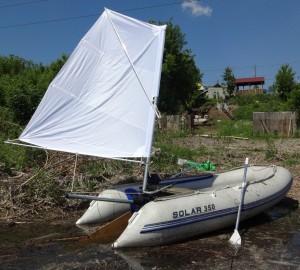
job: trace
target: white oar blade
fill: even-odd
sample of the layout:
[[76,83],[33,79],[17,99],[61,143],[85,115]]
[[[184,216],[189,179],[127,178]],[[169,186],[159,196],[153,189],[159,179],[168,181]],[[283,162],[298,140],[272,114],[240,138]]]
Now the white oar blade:
[[231,237],[229,241],[232,245],[237,246],[241,246],[241,237],[238,231],[236,230],[234,230],[234,232]]

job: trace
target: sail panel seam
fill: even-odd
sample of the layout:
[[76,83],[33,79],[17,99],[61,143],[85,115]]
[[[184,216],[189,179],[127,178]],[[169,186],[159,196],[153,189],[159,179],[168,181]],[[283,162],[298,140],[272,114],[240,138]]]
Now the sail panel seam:
[[159,116],[158,111],[149,97],[145,88],[144,87],[143,83],[141,81],[139,76],[131,59],[127,51],[126,47],[122,41],[120,36],[119,35],[116,28],[111,19],[108,11],[106,9],[108,19],[113,28],[114,31],[127,58],[130,63],[131,66],[142,89],[146,97],[149,102],[149,103],[156,114],[158,118]]
[[[96,107],[96,106],[94,107],[87,103],[83,102],[75,95],[65,89],[61,87],[56,84],[52,83],[51,86],[60,90],[66,94],[77,100],[80,103],[90,108],[95,109]],[[133,125],[133,124],[123,120],[123,119],[117,117],[107,113],[105,110],[101,110],[101,113],[108,115],[115,119],[117,119],[128,125],[129,125],[140,130],[144,130],[141,126]]]

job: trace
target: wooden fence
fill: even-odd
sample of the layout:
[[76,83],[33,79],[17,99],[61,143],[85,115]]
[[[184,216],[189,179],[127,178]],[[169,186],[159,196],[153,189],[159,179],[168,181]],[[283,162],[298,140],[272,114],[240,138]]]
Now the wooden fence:
[[295,132],[297,128],[297,116],[295,112],[254,112],[253,115],[253,128],[254,132],[259,133],[264,133],[268,134],[270,133],[277,134],[283,136],[288,137],[292,136]]

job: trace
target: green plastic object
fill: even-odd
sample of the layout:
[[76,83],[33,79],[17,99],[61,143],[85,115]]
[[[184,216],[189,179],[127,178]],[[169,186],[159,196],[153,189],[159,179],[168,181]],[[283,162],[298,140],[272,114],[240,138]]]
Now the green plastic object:
[[211,162],[208,160],[202,163],[199,163],[192,161],[187,160],[186,163],[188,166],[199,171],[215,171],[216,169],[216,165]]

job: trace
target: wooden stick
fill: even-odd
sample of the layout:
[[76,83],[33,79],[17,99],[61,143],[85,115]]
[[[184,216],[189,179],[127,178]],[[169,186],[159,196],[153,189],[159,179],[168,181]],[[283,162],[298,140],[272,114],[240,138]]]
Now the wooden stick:
[[201,134],[198,136],[208,138],[229,138],[241,140],[247,140],[250,139],[246,137],[232,136],[220,136],[214,135],[210,134],[212,135],[206,134]]

